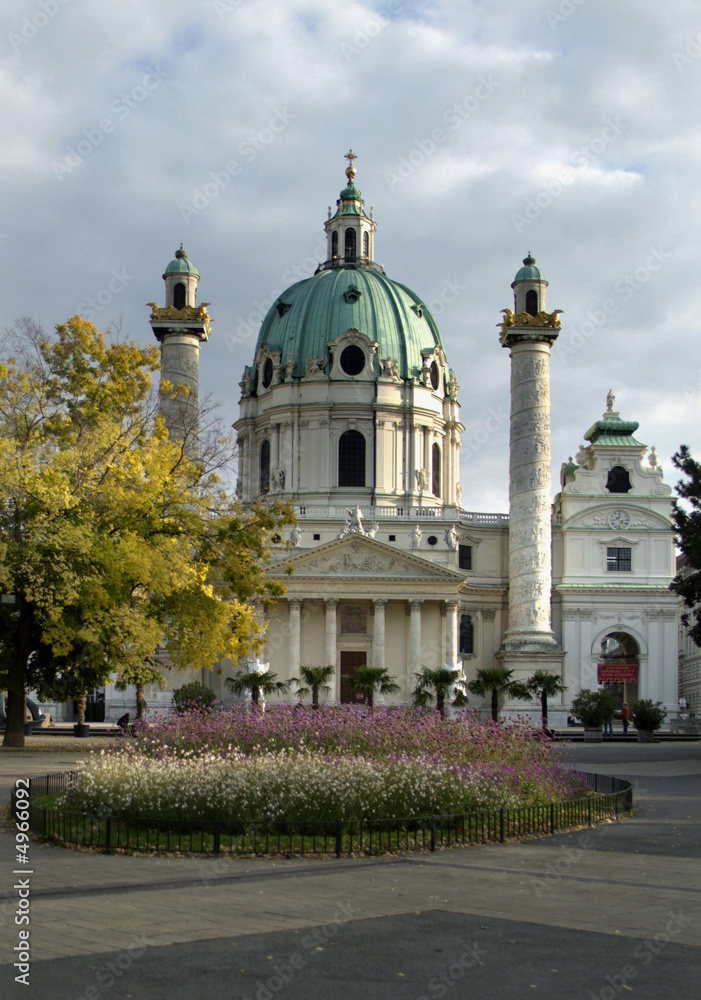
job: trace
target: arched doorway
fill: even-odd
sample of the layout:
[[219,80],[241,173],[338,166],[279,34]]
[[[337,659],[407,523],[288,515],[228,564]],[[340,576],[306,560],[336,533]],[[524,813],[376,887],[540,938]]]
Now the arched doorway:
[[632,635],[622,632],[611,632],[602,639],[597,666],[597,681],[614,696],[617,713],[621,708],[626,701],[629,706],[638,700],[640,663],[638,642]]

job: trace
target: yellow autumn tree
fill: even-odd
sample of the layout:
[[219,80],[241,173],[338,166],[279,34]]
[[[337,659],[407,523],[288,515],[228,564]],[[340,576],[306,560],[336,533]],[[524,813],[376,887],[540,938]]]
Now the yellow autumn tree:
[[271,600],[284,589],[264,573],[271,554],[271,537],[294,518],[289,508],[280,504],[257,504],[244,510],[225,484],[225,474],[233,452],[231,442],[215,431],[204,432],[195,458],[176,440],[171,440],[160,417],[152,379],[158,367],[158,350],[108,336],[75,316],[48,337],[27,319],[8,332],[0,352],[0,633],[0,685],[7,690],[5,745],[22,746],[27,685],[46,691],[58,689],[79,700],[86,689],[105,682],[112,671],[136,683],[157,665],[157,650],[176,667],[213,668],[221,658],[237,658],[258,648],[261,639],[252,600]]

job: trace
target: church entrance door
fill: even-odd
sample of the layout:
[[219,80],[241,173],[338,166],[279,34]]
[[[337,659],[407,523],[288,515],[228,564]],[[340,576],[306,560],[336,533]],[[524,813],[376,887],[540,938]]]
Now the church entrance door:
[[364,704],[366,700],[365,696],[360,692],[353,692],[348,682],[355,672],[356,667],[367,665],[367,653],[363,651],[341,651],[340,655],[341,667],[341,703],[347,704],[351,703],[356,704]]

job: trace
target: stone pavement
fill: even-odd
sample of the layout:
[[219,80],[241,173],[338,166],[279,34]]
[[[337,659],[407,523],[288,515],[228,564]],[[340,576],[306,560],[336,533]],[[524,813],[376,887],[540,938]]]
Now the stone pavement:
[[[31,843],[30,988],[14,982],[12,949],[18,942],[13,841],[9,830],[0,833],[0,980],[3,1000],[12,997],[160,1000],[190,1000],[202,994],[213,1000],[328,1000],[442,999],[511,1000],[541,996],[556,1000],[630,997],[679,1000],[698,997],[701,970],[701,743],[674,745],[576,745],[567,752],[583,769],[627,777],[635,783],[635,818],[537,841],[365,860],[241,860],[107,856]],[[0,798],[6,802],[15,778],[71,768],[81,753],[67,747],[53,751],[0,751]]]

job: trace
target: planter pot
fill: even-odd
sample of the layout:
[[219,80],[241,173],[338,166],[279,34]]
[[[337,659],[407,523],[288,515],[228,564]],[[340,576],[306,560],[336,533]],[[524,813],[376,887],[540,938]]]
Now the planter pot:
[[87,724],[74,724],[73,731],[75,737],[85,738],[89,737],[90,731],[90,726]]
[[602,727],[584,727],[584,738],[585,742],[601,742],[603,738]]
[[652,743],[654,739],[654,732],[645,730],[637,730],[638,742]]

